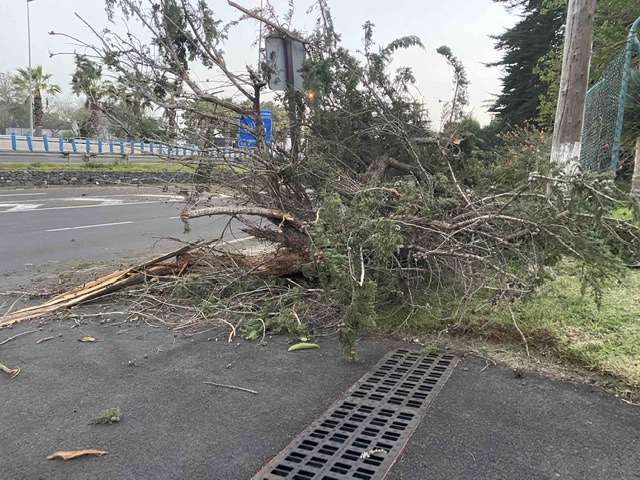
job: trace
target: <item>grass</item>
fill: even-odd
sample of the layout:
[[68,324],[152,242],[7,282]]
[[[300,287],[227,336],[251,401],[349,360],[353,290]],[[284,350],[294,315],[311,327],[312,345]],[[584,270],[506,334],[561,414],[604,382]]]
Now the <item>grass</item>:
[[408,317],[406,309],[383,312],[378,323],[382,331],[397,331],[400,325],[405,326],[404,331],[411,336],[447,337],[459,342],[468,342],[495,350],[525,351],[522,336],[514,324],[514,317],[532,355],[554,361],[560,365],[577,367],[613,377],[624,385],[640,392],[640,270],[631,270],[620,280],[611,280],[604,290],[599,308],[590,292],[584,293],[580,279],[570,266],[564,265],[558,277],[545,283],[530,296],[512,303],[493,306],[480,296],[463,307],[453,299],[459,298],[459,293],[440,290],[429,295],[429,307]]
[[193,168],[179,164],[171,163],[122,163],[118,162],[114,163],[100,163],[88,162],[80,164],[46,163],[12,163],[0,164],[0,171],[21,171],[25,170],[43,172],[57,172],[61,171],[76,172],[129,172],[133,173],[156,172],[182,172],[193,173]]
[[[544,285],[529,299],[516,302],[512,308],[519,327],[530,343],[537,348],[549,347],[562,358],[575,362],[587,368],[617,377],[633,387],[640,387],[640,272],[632,271],[618,282],[611,282],[605,289],[600,309],[593,298],[583,293],[579,279],[575,275],[566,274]],[[515,330],[510,312],[503,307],[497,310],[491,325],[502,331]]]

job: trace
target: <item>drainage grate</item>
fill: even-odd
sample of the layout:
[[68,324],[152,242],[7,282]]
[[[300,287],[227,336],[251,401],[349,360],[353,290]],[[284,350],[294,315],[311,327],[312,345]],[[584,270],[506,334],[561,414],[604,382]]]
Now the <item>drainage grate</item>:
[[287,447],[255,475],[252,480],[379,480],[384,478],[419,424],[430,403],[448,379],[458,359],[450,354],[424,354],[403,350],[397,350],[388,354],[379,362],[371,373],[367,373],[347,391],[344,399],[337,402],[320,418],[304,431]]

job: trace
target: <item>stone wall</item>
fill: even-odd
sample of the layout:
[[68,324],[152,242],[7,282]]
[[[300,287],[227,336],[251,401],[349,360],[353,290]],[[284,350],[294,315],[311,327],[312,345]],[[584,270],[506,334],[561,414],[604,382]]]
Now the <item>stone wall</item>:
[[0,171],[0,186],[31,186],[54,185],[87,185],[91,184],[100,185],[131,184],[135,185],[142,184],[175,183],[188,183],[192,181],[193,174],[182,172],[123,172],[101,171],[54,171],[48,172],[28,170],[17,170],[15,171]]

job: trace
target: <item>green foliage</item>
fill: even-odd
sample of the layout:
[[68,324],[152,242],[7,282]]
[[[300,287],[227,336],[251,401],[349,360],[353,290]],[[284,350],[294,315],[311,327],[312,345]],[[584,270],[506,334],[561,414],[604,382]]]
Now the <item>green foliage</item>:
[[[555,79],[540,71],[540,64],[547,64],[550,57],[554,62],[562,44],[562,26],[564,25],[565,9],[559,6],[554,8],[545,5],[545,0],[494,0],[511,8],[521,9],[521,20],[503,33],[494,37],[497,49],[504,53],[502,59],[490,66],[502,67],[505,73],[502,79],[503,87],[491,110],[499,114],[504,123],[510,126],[522,126],[525,122],[535,120],[541,108],[541,99],[550,87],[554,87]],[[556,111],[554,103],[552,111]]]
[[[305,67],[305,86],[308,91],[314,92],[313,99],[306,98],[309,109],[308,120],[312,135],[308,135],[306,148],[315,158],[326,159],[332,158],[357,172],[364,172],[370,164],[383,155],[388,155],[398,160],[415,164],[415,153],[410,143],[411,137],[423,137],[429,134],[429,123],[423,105],[409,93],[415,82],[411,69],[406,67],[397,68],[395,75],[388,72],[394,56],[401,49],[423,46],[416,36],[403,37],[385,46],[376,47],[373,40],[373,23],[367,22],[364,26],[364,51],[361,59],[342,47],[310,48],[310,57]],[[323,44],[331,33],[321,29],[312,35],[312,41]],[[314,185],[322,180],[322,171],[312,169],[307,181]],[[336,115],[337,110],[349,114]]]
[[450,130],[459,122],[463,119],[464,113],[464,109],[468,104],[468,89],[469,83],[464,66],[452,52],[448,46],[441,46],[436,50],[438,54],[442,55],[453,69],[454,73],[453,76],[454,92],[452,100],[446,104],[443,109],[443,131]]
[[29,80],[29,71],[25,68],[19,68],[13,77],[13,81],[16,89],[16,93],[24,98],[24,101],[28,101],[30,86],[32,89],[34,97],[45,95],[54,96],[60,93],[61,89],[57,84],[51,83],[52,74],[45,74],[41,65],[36,65],[31,70],[31,84]]
[[13,81],[13,75],[9,73],[0,73],[0,128],[17,127],[28,125],[29,120],[28,103],[24,101],[24,95],[17,96],[15,93],[15,85]]
[[[522,20],[503,34],[496,37],[496,47],[505,52],[503,59],[493,65],[505,67],[506,74],[503,78],[503,89],[493,108],[509,125],[519,125],[527,121],[536,123],[543,128],[553,126],[558,93],[562,59],[563,30],[568,0],[495,0],[508,6],[523,8]],[[610,0],[598,2],[594,24],[594,37],[590,76],[592,84],[599,80],[606,67],[621,50],[626,40],[629,28],[640,12],[640,0]]]
[[340,332],[346,354],[351,357],[355,356],[356,339],[359,332],[374,325],[375,307],[402,292],[398,277],[388,276],[388,270],[394,268],[396,260],[395,253],[404,240],[400,229],[386,218],[390,210],[401,206],[392,201],[389,194],[379,191],[362,192],[348,206],[336,195],[327,196],[321,204],[319,218],[310,231],[313,248],[312,254],[317,261],[316,272],[329,302],[345,306]]
[[119,407],[109,408],[104,411],[95,419],[93,423],[97,425],[107,425],[121,422],[122,415],[121,411]]
[[32,68],[30,72],[26,69],[20,68],[13,77],[13,82],[15,89],[15,93],[20,97],[24,98],[27,103],[30,95],[33,97],[33,112],[34,134],[37,136],[41,135],[44,113],[49,100],[44,97],[50,97],[58,94],[62,91],[59,86],[51,82],[52,75],[44,73],[42,66],[39,65]]

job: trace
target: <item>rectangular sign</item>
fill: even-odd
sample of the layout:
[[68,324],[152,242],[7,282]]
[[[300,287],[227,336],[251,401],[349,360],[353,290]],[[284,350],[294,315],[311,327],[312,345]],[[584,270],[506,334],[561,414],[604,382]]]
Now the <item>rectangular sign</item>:
[[[239,148],[256,148],[257,142],[254,133],[256,127],[254,118],[249,115],[242,115],[240,118],[240,124],[238,144]],[[265,143],[269,146],[272,142],[272,133],[273,129],[272,122],[272,112],[269,110],[261,110],[261,118],[263,123],[265,135]]]

